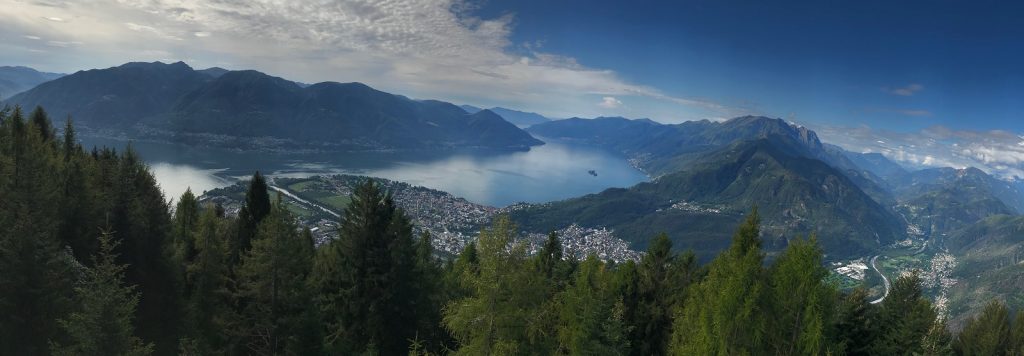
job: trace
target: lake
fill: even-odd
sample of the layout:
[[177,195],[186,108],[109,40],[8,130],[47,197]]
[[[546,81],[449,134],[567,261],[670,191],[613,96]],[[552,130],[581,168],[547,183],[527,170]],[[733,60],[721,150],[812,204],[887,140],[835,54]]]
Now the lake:
[[[622,155],[597,148],[552,141],[525,152],[480,152],[456,151],[439,154],[400,152],[308,153],[279,153],[251,152],[219,148],[195,147],[166,143],[134,142],[133,146],[149,165],[168,198],[177,197],[189,187],[198,194],[203,191],[228,185],[247,177],[257,170],[272,176],[293,177],[333,174],[354,174],[385,178],[444,191],[477,203],[501,207],[517,202],[538,203],[565,199],[601,191],[611,187],[628,187],[646,180],[646,176],[630,166]],[[82,144],[90,149],[95,145],[123,148],[128,141],[85,137]]]

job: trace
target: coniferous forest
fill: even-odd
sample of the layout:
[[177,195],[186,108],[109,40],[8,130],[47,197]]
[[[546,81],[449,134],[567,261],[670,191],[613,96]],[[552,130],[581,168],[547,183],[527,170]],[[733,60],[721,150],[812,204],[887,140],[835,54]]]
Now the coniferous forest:
[[410,221],[386,192],[369,180],[357,189],[342,217],[339,237],[317,247],[309,230],[300,230],[278,197],[269,195],[265,178],[255,173],[238,217],[228,217],[220,207],[202,203],[190,191],[168,203],[145,164],[134,151],[80,147],[70,118],[58,130],[41,107],[27,113],[13,107],[0,113],[0,354],[6,355],[440,355],[769,355],[1013,355],[1024,353],[1024,316],[995,301],[954,333],[923,295],[917,275],[897,278],[884,302],[871,304],[866,290],[841,291],[830,282],[816,238],[794,239],[782,253],[768,261],[761,247],[758,212],[755,207],[733,234],[731,245],[705,266],[691,253],[675,251],[667,235],[654,236],[641,260],[617,263],[592,256],[579,260],[563,255],[558,235],[552,233],[539,253],[531,254],[517,238],[518,230],[507,218],[498,218],[457,256],[442,259],[432,248],[430,235],[414,236]]

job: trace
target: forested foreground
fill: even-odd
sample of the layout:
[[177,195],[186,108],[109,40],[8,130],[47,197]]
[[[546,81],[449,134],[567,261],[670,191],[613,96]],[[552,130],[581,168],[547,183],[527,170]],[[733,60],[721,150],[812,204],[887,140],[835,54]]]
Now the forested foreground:
[[706,266],[698,265],[692,253],[675,254],[667,236],[657,236],[640,262],[606,263],[592,256],[581,261],[564,257],[557,235],[552,234],[539,254],[529,255],[508,218],[499,218],[457,257],[442,259],[433,252],[430,235],[413,236],[411,223],[386,193],[369,180],[356,190],[342,220],[338,239],[316,247],[309,231],[300,231],[279,199],[269,196],[264,179],[256,173],[238,217],[228,217],[221,208],[201,203],[188,191],[170,208],[144,163],[130,150],[82,149],[69,121],[59,135],[41,108],[25,116],[17,107],[0,115],[0,355],[133,355],[156,354],[215,355],[314,354],[617,355],[869,354],[976,355],[1021,354],[1024,350],[1024,313],[1012,313],[996,302],[954,336],[922,294],[916,275],[899,277],[883,303],[870,304],[865,290],[842,293],[829,283],[816,239],[793,239],[786,250],[768,264],[761,249],[756,208],[736,230],[731,246]]

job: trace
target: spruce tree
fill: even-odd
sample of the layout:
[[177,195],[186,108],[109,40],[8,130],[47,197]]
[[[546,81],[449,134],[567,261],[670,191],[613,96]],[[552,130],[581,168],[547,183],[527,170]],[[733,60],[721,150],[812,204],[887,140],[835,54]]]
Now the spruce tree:
[[776,260],[769,271],[770,304],[769,333],[767,341],[771,346],[773,355],[816,355],[835,352],[836,348],[830,338],[836,292],[834,287],[825,283],[825,279],[829,274],[822,261],[822,253],[817,244],[817,239],[813,236],[807,240],[798,239],[790,241],[788,246]]
[[198,227],[200,218],[199,205],[198,201],[189,187],[181,196],[175,208],[172,235],[172,249],[175,262],[182,268],[190,264],[196,254],[195,237]]
[[1011,329],[1009,311],[1001,302],[994,300],[987,304],[980,314],[967,320],[958,336],[954,344],[954,348],[958,355],[970,356],[983,355],[990,355],[994,356],[1005,355],[1011,350]]
[[194,236],[194,257],[186,261],[184,289],[185,309],[184,331],[186,339],[182,343],[187,351],[197,355],[224,353],[227,347],[225,337],[232,326],[228,323],[233,319],[230,315],[230,307],[227,241],[224,236],[220,221],[212,207],[206,207],[200,218],[195,222],[197,230]]
[[920,285],[920,276],[916,273],[912,273],[901,276],[892,282],[889,294],[881,304],[878,322],[879,329],[878,336],[872,349],[873,354],[910,354],[923,352],[923,341],[938,319],[936,313],[931,304],[923,295]]
[[245,300],[237,325],[238,339],[237,352],[248,354],[315,354],[320,352],[321,339],[316,327],[310,326],[318,320],[314,309],[312,292],[306,283],[312,266],[312,242],[300,235],[294,221],[279,199],[259,226],[251,249],[246,252],[237,271],[240,298]]
[[733,236],[732,244],[710,264],[708,276],[695,287],[675,322],[672,339],[671,353],[678,355],[733,355],[770,353],[766,346],[767,331],[765,274],[762,267],[763,255],[760,249],[759,226],[759,216],[755,207]]
[[623,305],[619,297],[615,295],[611,285],[612,281],[611,272],[606,269],[607,265],[592,255],[582,262],[572,285],[558,295],[559,309],[558,335],[559,353],[571,355],[626,355],[629,347],[627,328],[623,319]]
[[47,353],[49,340],[60,340],[62,335],[56,319],[66,316],[70,309],[73,290],[75,259],[58,241],[56,224],[51,221],[59,214],[59,181],[54,172],[60,172],[57,154],[54,147],[43,140],[39,130],[28,129],[21,115],[20,109],[16,108],[2,123],[4,136],[0,143],[0,156],[4,157],[0,171],[4,177],[0,181],[0,241],[0,316],[0,354],[23,355],[38,355]]
[[868,291],[862,288],[856,288],[842,299],[837,307],[833,338],[837,348],[843,351],[845,355],[856,356],[864,356],[871,355],[871,350],[877,336],[877,315],[876,308],[869,301]]
[[1024,312],[1017,310],[1014,319],[1011,329],[1010,340],[1010,354],[1015,355],[1024,355]]
[[113,250],[120,244],[108,233],[103,233],[99,239],[99,253],[95,257],[93,267],[86,270],[83,279],[75,289],[79,308],[67,318],[60,321],[69,336],[67,344],[52,344],[52,353],[59,355],[147,355],[153,352],[153,345],[145,343],[135,335],[132,321],[139,299],[139,295],[132,286],[124,284],[124,274],[127,267],[116,262],[117,255]]
[[237,263],[245,252],[251,248],[251,242],[255,235],[260,222],[270,213],[271,205],[270,198],[266,181],[259,171],[256,171],[250,181],[245,197],[245,201],[238,214],[238,220],[237,235],[232,247],[232,259],[233,263]]
[[141,296],[137,310],[136,326],[139,334],[143,339],[154,342],[156,353],[174,353],[178,345],[181,316],[179,301],[179,282],[170,253],[172,242],[170,236],[171,226],[169,206],[153,175],[130,144],[121,155],[111,160],[114,167],[109,185],[112,198],[109,217],[111,226],[120,238],[123,251],[119,256],[119,262],[128,266],[125,273],[127,283],[137,286]]
[[544,287],[547,282],[529,262],[524,244],[515,240],[515,227],[506,216],[499,216],[490,227],[482,230],[477,241],[479,260],[479,269],[477,273],[463,273],[464,283],[469,289],[469,296],[450,302],[445,309],[444,324],[461,345],[455,354],[462,355],[528,355],[553,353],[554,335],[537,327],[548,326],[536,317],[542,315],[548,301]]
[[317,255],[313,282],[320,294],[320,303],[327,327],[329,351],[335,353],[363,353],[373,349],[384,354],[394,354],[408,351],[409,340],[415,340],[418,323],[415,303],[421,299],[416,288],[417,271],[411,226],[405,214],[396,207],[391,197],[380,190],[378,185],[368,179],[354,190],[349,206],[344,212],[338,239],[322,247]]

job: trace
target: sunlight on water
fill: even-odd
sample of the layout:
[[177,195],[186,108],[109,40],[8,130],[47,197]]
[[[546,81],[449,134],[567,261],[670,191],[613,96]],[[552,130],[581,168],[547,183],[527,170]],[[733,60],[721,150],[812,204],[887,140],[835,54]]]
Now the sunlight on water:
[[229,185],[231,182],[213,175],[220,170],[208,169],[198,169],[190,165],[178,164],[172,164],[163,162],[151,163],[150,168],[165,195],[168,200],[173,199],[176,201],[189,187],[197,197],[205,191]]

